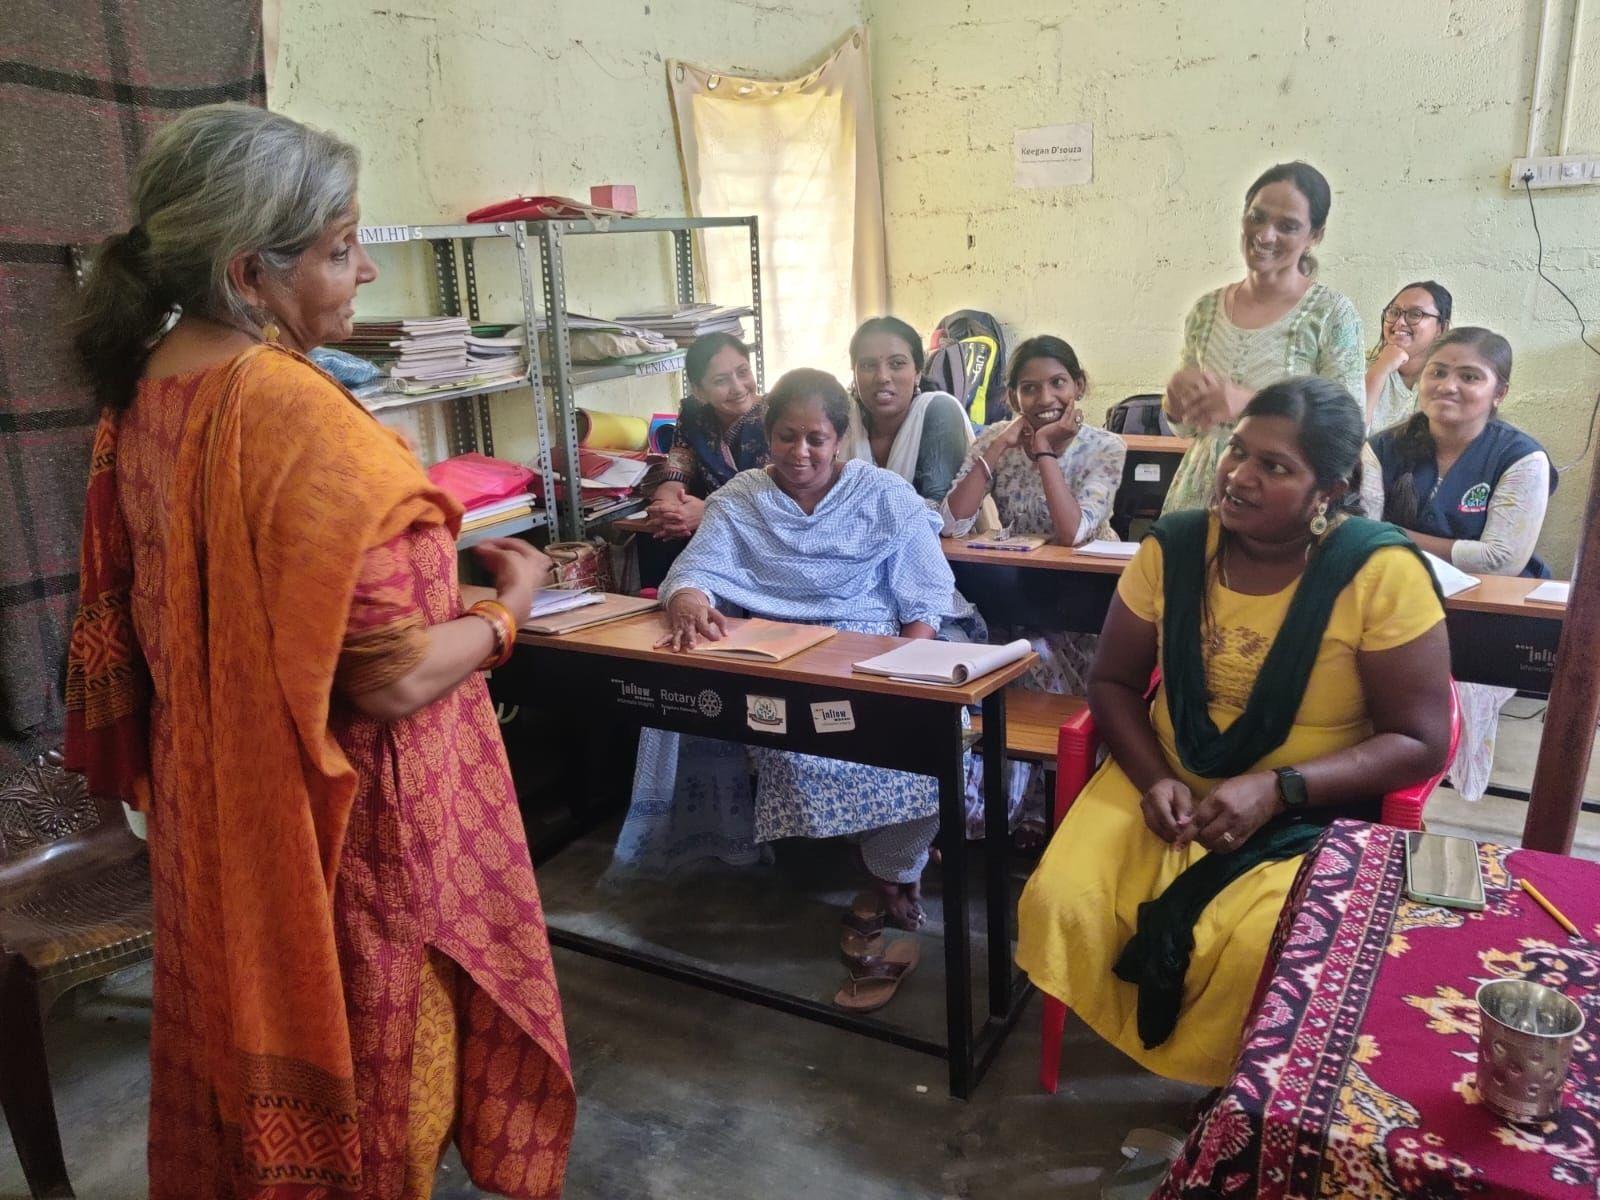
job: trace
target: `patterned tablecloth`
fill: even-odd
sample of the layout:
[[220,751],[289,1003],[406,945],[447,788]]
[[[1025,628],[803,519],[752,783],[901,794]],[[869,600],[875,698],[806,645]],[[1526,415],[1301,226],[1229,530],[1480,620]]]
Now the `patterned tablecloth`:
[[[1279,925],[1235,1074],[1190,1138],[1157,1197],[1259,1196],[1265,1198],[1406,1197],[1556,1197],[1600,1194],[1600,865],[1549,854],[1484,844],[1480,852],[1488,904],[1481,914],[1416,904],[1405,899],[1405,840],[1399,829],[1339,821],[1305,862]],[[1474,996],[1480,982],[1506,977],[1532,979],[1568,993],[1586,1012],[1560,1115],[1545,1123],[1513,1126],[1482,1106],[1475,1089],[1478,1018]],[[1527,878],[1594,941],[1576,945],[1516,884]]]

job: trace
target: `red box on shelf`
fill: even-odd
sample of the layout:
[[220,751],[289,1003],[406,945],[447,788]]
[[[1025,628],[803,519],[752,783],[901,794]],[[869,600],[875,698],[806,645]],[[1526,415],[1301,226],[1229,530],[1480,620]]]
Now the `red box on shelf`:
[[637,204],[636,189],[634,185],[613,185],[593,185],[590,190],[590,203],[597,207],[613,209],[630,214],[636,214],[638,210]]

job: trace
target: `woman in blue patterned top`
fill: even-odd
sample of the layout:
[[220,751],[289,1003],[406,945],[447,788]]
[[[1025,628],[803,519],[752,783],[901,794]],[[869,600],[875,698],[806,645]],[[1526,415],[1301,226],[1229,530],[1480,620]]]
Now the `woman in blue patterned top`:
[[642,587],[656,586],[699,525],[706,497],[743,470],[763,465],[768,461],[761,400],[752,370],[750,348],[731,333],[721,332],[701,336],[687,350],[684,369],[691,393],[684,400],[666,460],[651,466],[638,485],[638,493],[649,501],[646,517],[651,537],[637,543]]
[[[849,425],[849,399],[834,377],[817,370],[796,370],[784,376],[769,395],[766,422],[773,461],[768,468],[745,471],[707,500],[700,529],[662,584],[672,647],[683,650],[724,635],[726,608],[772,619],[832,625],[839,630],[933,638],[953,588],[953,577],[938,544],[939,518],[902,477],[859,460],[836,461],[838,446]],[[792,837],[855,836],[895,924],[912,929],[921,923],[920,880],[938,822],[937,784],[929,777],[788,752],[757,749],[756,842]]]

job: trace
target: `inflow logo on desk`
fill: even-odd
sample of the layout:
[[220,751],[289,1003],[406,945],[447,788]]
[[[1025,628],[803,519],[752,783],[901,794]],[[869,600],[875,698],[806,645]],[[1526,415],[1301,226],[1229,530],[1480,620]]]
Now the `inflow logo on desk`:
[[842,732],[851,731],[856,728],[851,702],[847,700],[838,700],[810,704],[813,725],[817,733]]
[[611,682],[617,687],[617,701],[620,704],[640,707],[655,708],[655,698],[653,689],[625,680],[613,678]]
[[747,725],[754,730],[770,733],[787,733],[787,708],[785,699],[747,694]]

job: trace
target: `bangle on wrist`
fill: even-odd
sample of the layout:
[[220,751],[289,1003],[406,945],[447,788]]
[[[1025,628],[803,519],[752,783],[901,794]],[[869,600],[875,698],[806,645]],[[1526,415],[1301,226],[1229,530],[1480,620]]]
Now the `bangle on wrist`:
[[984,454],[980,453],[976,455],[976,463],[982,467],[986,477],[986,489],[992,489],[994,481],[994,473],[993,469],[988,462]]
[[482,618],[489,623],[494,635],[494,648],[478,669],[489,670],[503,666],[510,658],[515,648],[517,623],[508,607],[499,601],[486,599],[474,603],[468,610],[468,614]]

